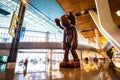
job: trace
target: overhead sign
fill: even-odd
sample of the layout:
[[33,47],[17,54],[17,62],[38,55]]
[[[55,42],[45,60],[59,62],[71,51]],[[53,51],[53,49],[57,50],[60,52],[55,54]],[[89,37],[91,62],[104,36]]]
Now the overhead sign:
[[15,38],[15,28],[17,28],[17,25],[18,17],[17,15],[14,10],[11,22],[9,29],[9,34],[13,37]]

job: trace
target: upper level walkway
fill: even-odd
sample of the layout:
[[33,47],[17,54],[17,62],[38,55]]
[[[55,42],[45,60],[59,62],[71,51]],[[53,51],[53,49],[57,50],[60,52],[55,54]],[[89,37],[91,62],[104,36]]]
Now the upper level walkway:
[[[22,49],[62,49],[61,44],[60,42],[20,42],[19,45],[19,47],[17,48]],[[93,47],[85,45],[79,44],[77,48],[77,50],[88,50],[92,51],[97,52],[97,49]],[[9,52],[11,45],[11,43],[0,43],[0,52],[3,51],[4,51],[8,50]]]

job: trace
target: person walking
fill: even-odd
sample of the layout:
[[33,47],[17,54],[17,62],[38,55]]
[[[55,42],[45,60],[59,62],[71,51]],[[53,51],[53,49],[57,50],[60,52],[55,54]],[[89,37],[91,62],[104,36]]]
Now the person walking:
[[27,69],[28,63],[28,59],[26,58],[24,63],[25,69]]

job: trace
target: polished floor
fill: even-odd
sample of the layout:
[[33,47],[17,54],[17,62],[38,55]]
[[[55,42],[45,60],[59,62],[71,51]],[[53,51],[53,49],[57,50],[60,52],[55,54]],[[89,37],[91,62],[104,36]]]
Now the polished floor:
[[49,63],[39,62],[35,64],[31,63],[29,63],[27,69],[25,69],[23,65],[18,63],[16,64],[16,68],[14,70],[10,69],[5,71],[1,71],[0,74],[0,80],[120,80],[120,73],[119,69],[117,69],[114,67],[113,66],[111,67],[110,61],[104,61],[106,62],[100,61],[98,61],[100,62],[96,64],[92,62],[93,63],[86,63],[82,61],[81,64],[81,68],[59,68],[59,63],[57,62],[55,62],[51,64]]

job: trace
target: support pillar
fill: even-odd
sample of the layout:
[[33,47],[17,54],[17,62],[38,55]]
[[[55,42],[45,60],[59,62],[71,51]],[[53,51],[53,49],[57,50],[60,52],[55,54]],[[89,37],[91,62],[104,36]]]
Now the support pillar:
[[22,27],[22,25],[25,13],[26,8],[26,4],[25,0],[21,0],[21,2],[18,16],[18,22],[15,24],[17,24],[17,28],[15,30],[15,38],[13,38],[10,50],[10,54],[9,54],[7,63],[6,74],[6,79],[4,80],[9,80],[9,79],[11,75],[11,80],[14,80],[12,79],[14,75],[14,73],[16,62],[18,50],[18,46],[20,38],[20,34]]
[[50,80],[52,80],[52,70],[53,58],[53,50],[51,48],[50,53]]
[[49,32],[47,30],[46,35],[46,42],[49,42]]
[[81,57],[81,61],[83,59],[82,56],[82,50],[80,50]]
[[25,3],[21,1],[20,10],[19,11],[18,18],[17,27],[15,31],[15,38],[13,38],[12,43],[10,50],[10,53],[8,57],[8,63],[11,62],[16,62],[17,54],[18,50],[18,46],[20,38],[20,34],[22,27],[22,25],[25,13],[26,8],[26,4]]
[[97,40],[95,40],[99,50],[100,48],[101,50],[101,46],[99,36],[98,31],[99,30],[95,29],[95,39]]
[[52,66],[53,60],[53,50],[51,48],[50,53],[50,70],[52,70]]

